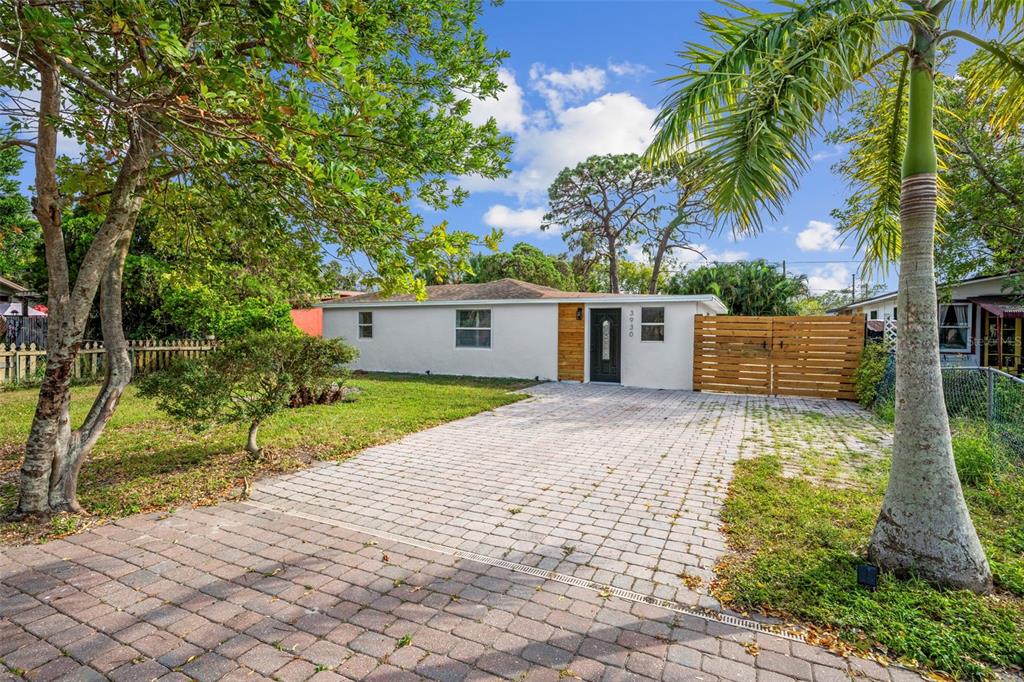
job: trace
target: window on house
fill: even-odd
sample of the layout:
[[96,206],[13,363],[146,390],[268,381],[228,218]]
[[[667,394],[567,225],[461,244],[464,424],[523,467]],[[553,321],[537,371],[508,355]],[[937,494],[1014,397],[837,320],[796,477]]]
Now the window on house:
[[475,348],[491,348],[491,311],[487,309],[481,310],[456,310],[456,347]]
[[947,351],[969,351],[970,329],[969,304],[963,303],[941,304],[938,309],[939,325],[939,342],[940,350]]
[[893,321],[898,319],[897,312],[898,314],[898,308],[894,306],[893,311],[892,317]]
[[876,310],[871,310],[869,314],[869,319],[872,320],[877,320],[878,318],[878,311]]
[[358,338],[365,339],[369,339],[373,338],[373,323],[372,312],[366,311],[358,312]]
[[641,341],[664,341],[665,335],[665,311],[664,307],[643,307],[641,311]]

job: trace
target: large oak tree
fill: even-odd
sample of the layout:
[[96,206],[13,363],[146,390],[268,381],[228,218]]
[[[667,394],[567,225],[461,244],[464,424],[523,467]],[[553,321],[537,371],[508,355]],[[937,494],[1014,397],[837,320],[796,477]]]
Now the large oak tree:
[[[33,210],[44,235],[50,317],[47,364],[19,478],[18,517],[79,510],[76,488],[79,468],[110,418],[132,373],[121,320],[122,277],[137,216],[146,202],[173,201],[183,188],[200,188],[212,214],[243,201],[258,202],[294,229],[330,244],[340,256],[358,254],[374,269],[373,283],[385,288],[422,289],[416,269],[451,260],[453,234],[444,225],[428,227],[409,208],[413,198],[439,209],[463,199],[462,191],[448,187],[446,176],[502,174],[508,145],[492,121],[477,127],[464,120],[472,98],[493,96],[501,87],[496,71],[503,55],[489,50],[477,25],[480,0],[323,0],[181,0],[11,0],[0,5],[0,108],[9,145],[30,151],[35,161]],[[84,422],[74,429],[69,417],[71,372],[96,295],[108,361],[106,378]],[[101,216],[73,278],[65,246],[64,213],[81,205]],[[58,170],[58,143],[61,136],[83,145],[81,161],[63,175]],[[255,227],[240,239],[260,239],[269,236]]]

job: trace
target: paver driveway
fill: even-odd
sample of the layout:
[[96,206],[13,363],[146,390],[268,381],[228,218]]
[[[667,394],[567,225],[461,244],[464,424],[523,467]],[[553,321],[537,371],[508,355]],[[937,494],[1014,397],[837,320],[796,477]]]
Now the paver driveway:
[[[595,387],[541,386],[535,399],[409,437],[395,444],[366,451],[353,461],[263,483],[251,502],[138,516],[44,545],[4,549],[0,557],[0,679],[137,680],[539,679],[634,679],[834,682],[855,675],[902,682],[913,675],[857,659],[845,659],[798,642],[571,584],[543,572],[456,557],[464,542],[481,554],[551,567],[568,574],[632,577],[631,587],[674,588],[665,566],[673,562],[698,571],[721,550],[713,519],[755,399]],[[636,561],[619,547],[643,538],[650,560]],[[566,542],[576,549],[563,558]],[[594,565],[600,559],[622,564]]]
[[701,602],[701,595],[682,584],[682,572],[706,580],[726,547],[718,528],[718,514],[746,426],[747,397],[589,385],[544,384],[529,390],[532,399],[411,435],[395,443],[369,449],[347,462],[323,465],[258,484],[251,499],[276,509],[339,521],[353,527],[524,564],[691,605]]

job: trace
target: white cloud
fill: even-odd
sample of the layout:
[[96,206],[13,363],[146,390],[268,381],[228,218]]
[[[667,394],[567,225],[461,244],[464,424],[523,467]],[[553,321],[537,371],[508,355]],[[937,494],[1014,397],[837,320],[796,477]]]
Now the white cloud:
[[545,98],[551,111],[560,112],[565,104],[578,101],[587,95],[598,93],[604,91],[606,80],[605,70],[595,67],[573,68],[566,72],[550,69],[541,63],[532,65],[529,73],[531,86]]
[[833,145],[832,147],[812,154],[811,159],[814,162],[818,162],[835,158],[843,155],[846,151],[846,145]]
[[851,272],[845,265],[839,264],[813,268],[811,272],[808,276],[808,286],[812,294],[816,294],[839,289],[847,288],[851,281]]
[[543,207],[535,208],[514,209],[502,204],[495,204],[490,207],[483,216],[483,222],[489,227],[501,229],[508,235],[521,236],[526,235],[539,236],[549,234],[539,229],[546,211]]
[[638,244],[629,244],[625,250],[627,259],[639,263],[646,265],[649,265],[651,262],[650,258],[644,253],[642,245]]
[[796,240],[797,247],[803,251],[839,251],[842,247],[838,232],[832,224],[824,221],[810,220],[806,229],[798,233]]
[[469,113],[466,118],[476,125],[482,125],[493,117],[501,131],[508,133],[520,133],[528,120],[525,107],[523,90],[518,84],[513,73],[505,68],[501,68],[498,75],[505,88],[496,98],[480,99],[474,99]]
[[615,62],[609,61],[608,65],[608,69],[613,75],[622,76],[638,77],[653,72],[650,68],[645,65],[627,61],[619,62]]
[[569,108],[556,114],[550,124],[528,125],[517,137],[515,148],[515,159],[521,167],[505,178],[493,180],[470,176],[459,179],[462,186],[471,191],[496,191],[515,196],[522,201],[531,199],[535,202],[542,197],[555,177],[563,168],[573,166],[593,155],[604,154],[640,153],[646,149],[652,137],[651,125],[657,112],[629,93],[608,93],[580,106]]

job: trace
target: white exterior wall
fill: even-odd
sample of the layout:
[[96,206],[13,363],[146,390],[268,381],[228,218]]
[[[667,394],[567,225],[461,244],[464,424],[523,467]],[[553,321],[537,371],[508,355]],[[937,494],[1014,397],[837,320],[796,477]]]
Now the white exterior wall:
[[[360,356],[351,366],[362,370],[495,377],[538,378],[553,381],[557,376],[557,303],[528,304],[475,305],[468,301],[467,304],[347,307],[324,308],[323,332],[324,338],[343,338],[359,350]],[[455,330],[456,310],[491,309],[491,349],[455,347]],[[373,312],[373,339],[359,339],[357,331],[359,311]]]
[[[701,303],[691,302],[650,302],[616,305],[603,303],[587,304],[585,377],[589,382],[590,370],[590,310],[595,309],[621,309],[621,383],[625,386],[646,388],[692,390],[693,367],[694,319],[695,314],[714,314],[713,310]],[[641,307],[665,307],[665,338],[663,342],[641,340]]]
[[894,298],[867,304],[853,308],[853,310],[864,314],[866,319],[871,319],[871,312],[876,311],[878,316],[874,319],[882,320],[893,319],[896,311],[896,298]]
[[[982,319],[980,306],[969,302],[969,316],[972,322],[970,345],[971,350],[965,351],[940,350],[943,365],[948,366],[980,366],[982,359],[982,345],[984,334],[981,324]],[[951,287],[941,287],[939,291],[939,303],[952,302],[963,302],[972,297],[1004,294],[1003,287],[1006,281],[1005,276],[986,280],[966,283]],[[863,313],[866,319],[871,320],[871,311],[878,311],[877,320],[894,319],[897,297],[893,296],[882,300],[866,302],[849,307],[849,311]]]

